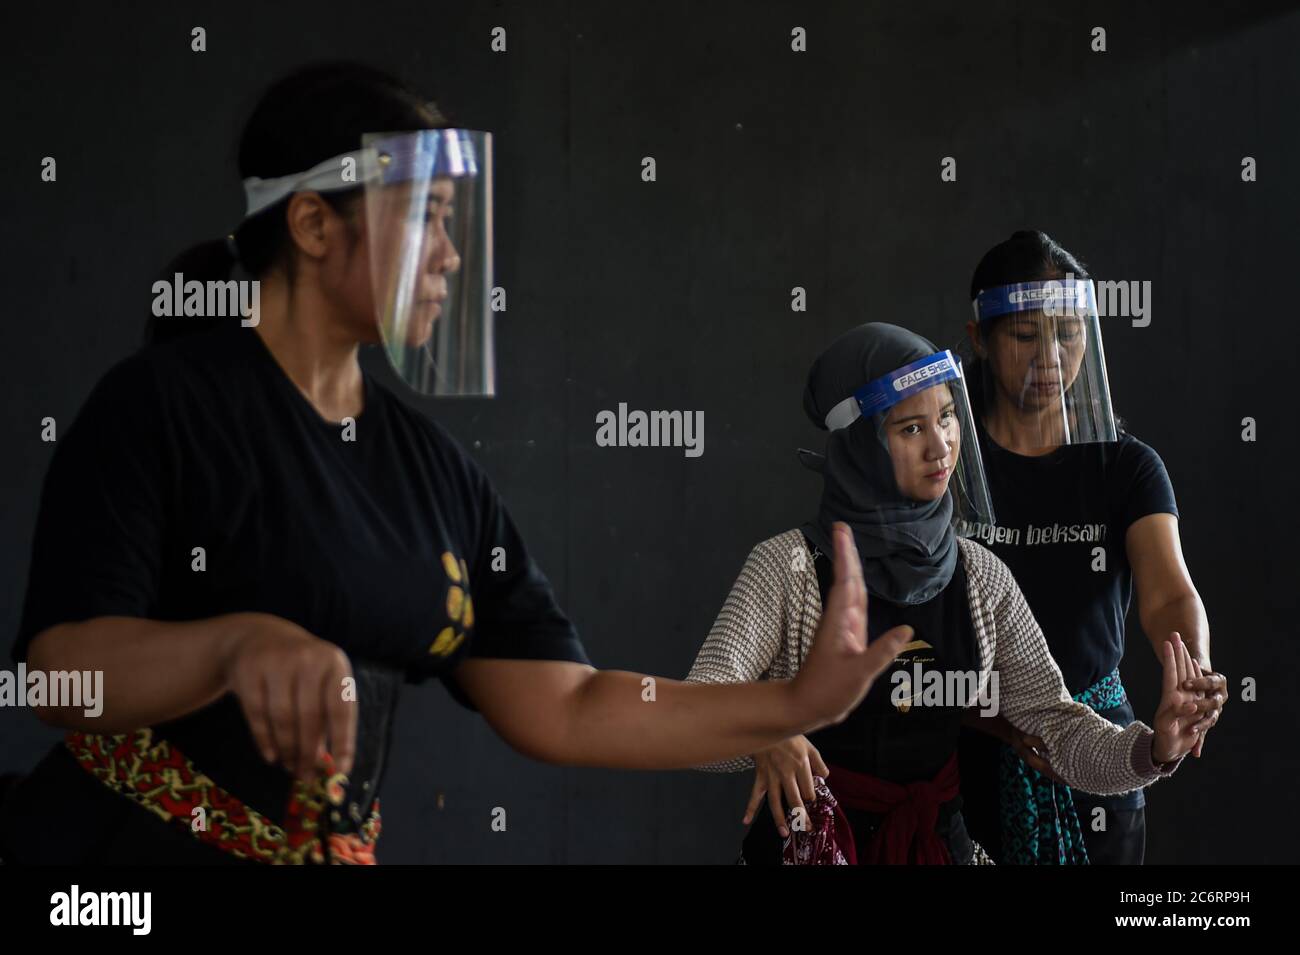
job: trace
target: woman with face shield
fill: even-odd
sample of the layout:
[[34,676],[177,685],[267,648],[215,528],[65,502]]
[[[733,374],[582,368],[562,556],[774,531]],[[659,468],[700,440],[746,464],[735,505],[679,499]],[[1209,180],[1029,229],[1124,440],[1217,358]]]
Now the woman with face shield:
[[[1211,670],[1207,616],[1183,560],[1173,488],[1158,453],[1119,427],[1112,412],[1094,284],[1077,258],[1043,233],[1023,231],[989,250],[976,268],[970,287],[974,315],[967,325],[972,400],[996,521],[964,521],[958,531],[983,542],[1009,566],[1041,626],[1071,695],[1118,726],[1129,726],[1135,717],[1118,672],[1125,645],[1125,619],[1135,587],[1141,625],[1158,658],[1170,640],[1186,646],[1194,661],[1190,687],[1201,697],[1203,733],[1216,723],[1226,696],[1226,679]],[[975,720],[963,743],[962,770],[970,826],[999,862],[1031,864],[1142,863],[1145,844],[1144,792],[1105,797],[1073,792],[1053,772],[1057,758],[1041,751],[1042,741],[1002,720]]]
[[700,766],[718,772],[756,769],[741,860],[750,864],[982,864],[990,860],[963,826],[957,748],[964,715],[1002,720],[1043,740],[1063,777],[1084,790],[1102,793],[1131,792],[1171,772],[1195,743],[1196,705],[1181,683],[1192,671],[1186,648],[1170,644],[1164,658],[1166,683],[1151,729],[1138,722],[1121,729],[1070,698],[1035,620],[1005,565],[981,544],[955,536],[955,520],[993,520],[960,362],[917,335],[888,324],[865,324],[841,336],[813,363],[804,395],[804,408],[814,424],[829,431],[825,455],[803,454],[823,474],[824,487],[816,519],[755,546],[689,673],[688,681],[717,683],[798,678],[828,595],[830,528],[840,521],[852,529],[869,597],[868,644],[887,628],[905,628],[910,636],[888,670],[842,723],[730,760]]
[[[380,71],[345,63],[296,72],[267,91],[247,124],[238,154],[248,213],[230,238],[185,254],[166,271],[187,276],[182,315],[155,318],[151,345],[107,372],[58,446],[45,481],[15,658],[33,670],[102,672],[104,692],[99,712],[49,703],[37,713],[67,736],[7,798],[0,819],[0,858],[13,863],[374,863],[380,795],[402,685],[438,679],[515,749],[551,764],[668,769],[742,754],[843,717],[893,657],[901,632],[866,648],[864,592],[847,529],[835,530],[836,584],[805,672],[796,681],[713,688],[594,667],[486,473],[443,429],[360,366],[359,345],[380,344],[397,377],[422,394],[491,394],[494,388],[491,324],[491,138],[449,126],[428,102]],[[256,281],[250,313],[218,319],[202,315],[203,282]]]

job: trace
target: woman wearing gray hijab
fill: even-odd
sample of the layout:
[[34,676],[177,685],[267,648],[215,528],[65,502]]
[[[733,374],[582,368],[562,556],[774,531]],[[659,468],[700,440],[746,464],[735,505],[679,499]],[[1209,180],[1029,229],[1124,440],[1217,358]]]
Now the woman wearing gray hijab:
[[[816,519],[759,543],[751,552],[686,680],[708,684],[791,678],[798,673],[813,638],[831,577],[828,555],[833,522],[848,524],[857,545],[869,598],[868,639],[905,625],[914,635],[845,721],[738,759],[699,766],[712,771],[756,770],[741,861],[751,864],[982,864],[990,860],[968,836],[962,819],[956,753],[963,714],[972,708],[1040,737],[1058,773],[1078,789],[1099,793],[1130,792],[1171,774],[1195,744],[1199,704],[1182,685],[1192,668],[1185,646],[1171,643],[1164,657],[1164,692],[1151,729],[1138,721],[1122,730],[1071,699],[1032,614],[1005,565],[980,544],[954,535],[953,520],[993,520],[976,442],[960,362],[908,330],[876,322],[856,327],[839,338],[812,364],[803,404],[813,424],[829,432],[825,456],[802,452],[825,479]],[[765,795],[771,814],[758,811]]]

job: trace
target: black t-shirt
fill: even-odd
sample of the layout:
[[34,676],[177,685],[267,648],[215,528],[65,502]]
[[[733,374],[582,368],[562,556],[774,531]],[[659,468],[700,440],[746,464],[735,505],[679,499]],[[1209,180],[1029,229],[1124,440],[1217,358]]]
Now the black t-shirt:
[[[1158,453],[1127,433],[1118,442],[1065,445],[1043,456],[1022,456],[997,445],[980,427],[980,446],[997,524],[958,525],[958,532],[978,539],[1006,563],[1039,624],[1071,695],[1078,695],[1114,670],[1123,659],[1126,620],[1134,585],[1124,537],[1130,525],[1151,513],[1178,514],[1172,485]],[[963,734],[961,766],[965,818],[971,832],[996,859],[1002,854],[998,799],[999,743],[981,731],[969,730]],[[1114,809],[1133,810],[1145,805],[1143,790],[1118,796],[1094,797],[1075,792],[1076,808],[1091,802]],[[1098,713],[1117,725],[1127,726],[1135,719],[1131,702]]]
[[1127,433],[1117,442],[1065,446],[1039,457],[1018,455],[998,445],[980,428],[980,446],[997,524],[959,525],[959,533],[980,540],[1007,564],[1042,630],[1072,696],[1081,692],[1117,668],[1123,655],[1126,617],[1134,587],[1125,544],[1126,530],[1139,519],[1154,513],[1178,514],[1173,489],[1162,461],[1154,450]]
[[[13,657],[22,661],[31,638],[52,625],[112,614],[184,622],[243,610],[278,614],[346,651],[357,675],[360,727],[351,798],[366,808],[377,793],[399,684],[440,677],[463,705],[471,706],[449,674],[465,656],[588,661],[580,641],[487,477],[447,433],[365,374],[365,403],[348,441],[342,424],[326,422],[286,375],[254,329],[233,325],[141,351],[108,371],[56,448],[42,494],[26,600]],[[285,771],[262,761],[233,694],[154,730],[221,786],[273,820],[281,821],[291,779]],[[25,806],[40,805],[41,769],[26,782]]]

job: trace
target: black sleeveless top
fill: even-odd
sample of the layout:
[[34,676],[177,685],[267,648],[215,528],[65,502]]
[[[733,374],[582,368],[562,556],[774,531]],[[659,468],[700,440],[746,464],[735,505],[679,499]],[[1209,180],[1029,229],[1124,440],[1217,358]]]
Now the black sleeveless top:
[[[915,630],[913,640],[872,686],[865,698],[841,723],[810,733],[808,738],[831,770],[830,786],[833,793],[835,766],[902,784],[932,779],[956,752],[964,710],[955,699],[922,698],[927,681],[916,683],[914,666],[920,664],[921,673],[963,671],[978,675],[980,664],[978,644],[970,612],[966,573],[959,559],[949,586],[927,602],[906,607],[875,596],[868,598],[868,640],[872,640],[896,626],[907,624]],[[781,839],[764,801],[743,844],[746,864],[780,864]],[[960,817],[961,800],[960,796],[942,805],[936,830],[946,838],[954,864],[968,861],[973,850]],[[881,816],[844,807],[860,852],[879,824]],[[833,577],[831,559],[807,542],[812,552],[824,607]],[[893,674],[907,673],[909,686],[897,682]]]

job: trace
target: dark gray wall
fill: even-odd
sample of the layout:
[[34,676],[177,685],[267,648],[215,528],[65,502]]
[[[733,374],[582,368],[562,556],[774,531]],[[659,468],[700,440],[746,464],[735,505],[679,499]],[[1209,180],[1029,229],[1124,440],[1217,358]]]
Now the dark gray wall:
[[[819,488],[791,451],[818,440],[798,404],[807,363],[838,331],[864,320],[894,320],[951,345],[968,315],[967,282],[978,256],[1017,227],[1045,228],[1088,262],[1098,277],[1153,282],[1151,326],[1108,320],[1105,331],[1113,394],[1132,430],[1162,453],[1178,492],[1186,559],[1211,615],[1215,665],[1233,678],[1258,678],[1259,702],[1234,702],[1199,760],[1150,794],[1148,859],[1153,862],[1293,861],[1298,841],[1267,809],[1295,780],[1296,583],[1294,279],[1299,17],[1278,3],[1227,13],[1212,5],[983,3],[979,12],[923,4],[601,3],[217,4],[142,13],[115,4],[49,4],[7,22],[3,224],[7,316],[3,368],[0,627],[17,625],[39,487],[53,447],[38,440],[42,416],[68,423],[100,374],[139,343],[154,274],[183,245],[224,234],[243,209],[233,158],[237,132],[258,94],[276,75],[311,59],[348,55],[403,72],[440,99],[459,123],[497,132],[498,282],[509,290],[509,310],[499,323],[499,398],[426,403],[491,472],[599,665],[683,676],[751,545],[809,515]],[[748,777],[553,769],[517,757],[435,685],[406,699],[385,805],[385,861],[729,861],[737,850]],[[705,456],[687,460],[679,450],[596,448],[594,415],[622,401],[635,408],[704,410]],[[55,737],[25,712],[0,712],[0,769],[27,767]],[[1159,671],[1134,616],[1125,673],[1140,718],[1151,719]],[[509,833],[488,830],[491,806],[508,808]],[[58,157],[58,183],[38,181],[43,155]],[[808,28],[809,53],[789,51],[794,25]],[[957,157],[958,182],[940,182],[940,157]],[[789,289],[807,287],[809,311],[791,313]],[[491,27],[508,29],[508,53],[489,51]],[[1091,27],[1107,28],[1109,52],[1089,51]],[[189,30],[207,28],[208,53],[190,52]],[[643,155],[658,159],[658,182],[639,180]],[[1244,155],[1258,159],[1259,182],[1240,181]],[[1245,415],[1258,419],[1258,443],[1239,440]]]

